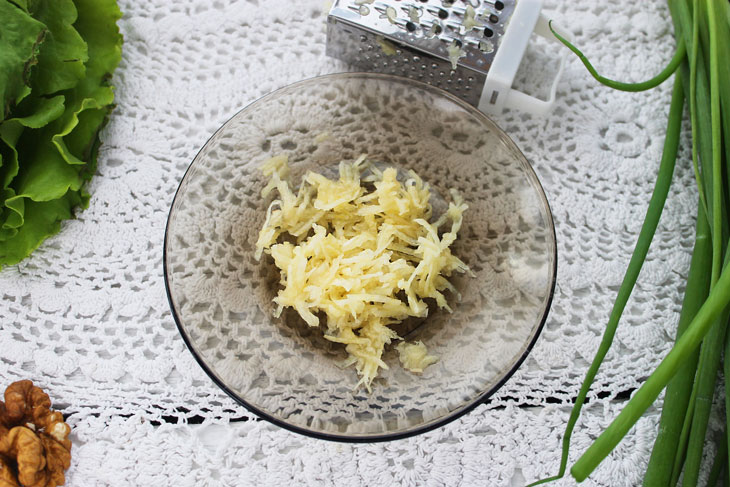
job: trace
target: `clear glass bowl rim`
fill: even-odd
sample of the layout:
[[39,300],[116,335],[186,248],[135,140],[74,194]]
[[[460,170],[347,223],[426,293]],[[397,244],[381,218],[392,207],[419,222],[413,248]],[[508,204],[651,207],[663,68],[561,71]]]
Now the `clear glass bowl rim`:
[[[532,350],[538,339],[546,322],[553,299],[557,276],[557,241],[552,212],[543,187],[532,166],[521,151],[507,134],[492,120],[476,108],[450,93],[423,82],[393,75],[364,72],[343,72],[322,75],[309,78],[281,87],[251,102],[236,112],[217,129],[206,141],[193,158],[181,179],[172,201],[166,222],[163,243],[163,274],[166,294],[173,319],[186,346],[202,369],[215,384],[237,403],[258,417],[285,429],[305,436],[324,440],[351,443],[371,443],[397,440],[415,436],[441,427],[468,413],[485,402],[508,381],[519,368]],[[232,120],[259,103],[282,92],[296,89],[306,85],[347,79],[372,79],[409,85],[415,88],[429,92],[437,97],[442,97],[461,107],[486,125],[494,129],[511,150],[521,158],[528,178],[532,179],[541,201],[546,211],[547,224],[553,247],[551,275],[549,290],[542,315],[531,339],[521,356],[515,361],[513,367],[492,387],[471,401],[438,419],[406,431],[362,436],[329,433],[308,429],[285,421],[272,415],[242,398],[224,383],[196,350],[175,308],[168,277],[167,250],[169,229],[178,196],[194,163],[205,148]]]

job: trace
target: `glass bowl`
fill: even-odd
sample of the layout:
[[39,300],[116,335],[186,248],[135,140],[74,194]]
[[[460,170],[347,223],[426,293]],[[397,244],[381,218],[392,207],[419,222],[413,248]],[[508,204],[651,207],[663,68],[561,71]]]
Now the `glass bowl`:
[[[545,321],[554,290],[557,257],[554,227],[549,206],[536,175],[519,149],[495,123],[471,106],[444,91],[411,80],[384,75],[351,73],[324,76],[293,84],[261,98],[236,114],[211,137],[194,159],[181,182],[169,212],[164,245],[164,276],[172,313],[186,345],[213,381],[244,407],[279,426],[310,436],[332,440],[368,442],[403,438],[441,426],[474,408],[502,386],[528,355]],[[328,174],[342,160],[353,160],[365,152],[372,159],[402,169],[412,168],[431,186],[434,218],[445,209],[450,187],[459,191],[469,206],[452,252],[468,264],[476,276],[458,275],[450,279],[462,296],[448,296],[453,313],[432,309],[427,318],[405,324],[400,333],[407,341],[421,340],[440,360],[418,375],[401,368],[395,349],[387,349],[382,358],[390,367],[373,382],[371,394],[363,388],[353,389],[359,380],[354,367],[340,368],[346,356],[344,346],[325,339],[321,328],[310,328],[292,311],[273,318],[280,276],[270,256],[255,261],[255,244],[271,198],[260,196],[267,181],[259,167],[273,155],[288,154],[294,187],[308,169]]]

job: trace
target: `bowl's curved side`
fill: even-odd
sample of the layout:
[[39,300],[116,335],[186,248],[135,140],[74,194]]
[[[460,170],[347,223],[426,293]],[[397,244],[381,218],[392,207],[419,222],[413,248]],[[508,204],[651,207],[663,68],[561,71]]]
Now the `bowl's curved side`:
[[[386,75],[346,73],[305,80],[265,96],[237,113],[210,138],[189,166],[174,197],[166,227],[163,256],[165,286],[175,322],[188,348],[212,380],[236,401],[259,416],[292,431],[329,440],[369,442],[404,438],[441,426],[474,408],[501,387],[527,357],[545,322],[555,286],[557,255],[555,232],[549,205],[535,172],[513,142],[486,116],[449,94],[425,84]],[[277,291],[279,275],[268,259],[254,260],[254,245],[269,202],[259,196],[266,181],[258,169],[267,158],[282,152],[289,155],[294,186],[308,170],[327,172],[335,163],[368,152],[373,160],[418,172],[433,188],[435,214],[445,209],[450,189],[458,189],[469,205],[460,235],[452,250],[474,270],[476,277],[456,276],[452,279],[462,297],[453,314],[434,312],[425,324],[408,333],[407,339],[421,338],[441,360],[419,376],[402,371],[391,351],[383,358],[394,365],[376,381],[373,395],[351,391],[357,380],[354,370],[338,368],[344,350],[321,338],[321,332],[300,326],[295,313],[284,314],[283,319],[272,319],[272,299]]]

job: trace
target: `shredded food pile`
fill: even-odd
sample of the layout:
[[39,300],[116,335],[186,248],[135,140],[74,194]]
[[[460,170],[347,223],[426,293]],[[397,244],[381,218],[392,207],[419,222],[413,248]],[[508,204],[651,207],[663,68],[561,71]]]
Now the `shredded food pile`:
[[[451,311],[443,292],[448,290],[458,296],[455,287],[446,279],[454,272],[470,272],[465,263],[451,253],[450,246],[456,240],[466,206],[461,197],[454,191],[447,211],[431,224],[430,187],[413,171],[408,171],[408,178],[404,183],[398,182],[396,168],[382,170],[368,163],[364,154],[353,163],[340,162],[338,180],[332,180],[311,171],[306,174],[298,191],[293,191],[288,182],[289,169],[287,155],[279,155],[267,161],[261,168],[270,181],[263,191],[264,198],[275,190],[279,196],[270,205],[256,245],[256,258],[260,259],[263,252],[271,255],[281,274],[281,288],[274,300],[277,305],[276,316],[280,315],[284,307],[291,307],[312,327],[318,326],[322,317],[326,318],[326,339],[344,344],[349,355],[344,366],[354,365],[360,377],[357,387],[363,384],[369,392],[380,367],[388,369],[382,358],[385,345],[401,338],[389,326],[411,317],[425,317],[428,313],[427,297],[433,299],[438,307]],[[401,361],[408,370],[419,372],[438,359],[427,354],[424,344],[399,347]],[[438,229],[449,221],[452,227],[440,235]]]

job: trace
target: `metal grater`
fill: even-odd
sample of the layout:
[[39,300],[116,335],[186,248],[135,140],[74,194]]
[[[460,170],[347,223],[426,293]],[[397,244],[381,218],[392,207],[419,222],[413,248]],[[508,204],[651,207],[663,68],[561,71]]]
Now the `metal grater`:
[[[363,71],[384,73],[408,77],[445,89],[486,113],[499,113],[505,108],[514,108],[540,115],[547,114],[554,104],[556,90],[566,57],[562,57],[547,100],[542,100],[511,88],[532,32],[558,42],[549,30],[548,21],[541,12],[542,0],[335,0],[328,15],[327,34],[327,54],[340,59]],[[566,38],[567,33],[553,25]]]

